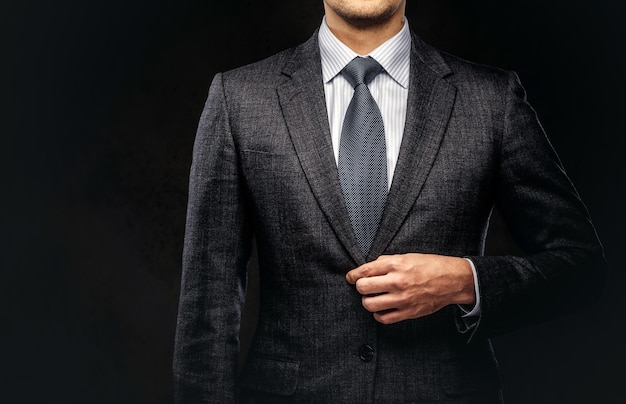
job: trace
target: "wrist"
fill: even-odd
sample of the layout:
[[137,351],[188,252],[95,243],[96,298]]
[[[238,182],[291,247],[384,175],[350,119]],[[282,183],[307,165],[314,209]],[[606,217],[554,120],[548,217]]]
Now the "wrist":
[[455,304],[461,305],[472,306],[476,304],[476,294],[474,282],[474,274],[470,263],[466,259],[454,257],[454,262],[452,266],[455,280],[454,284],[456,285]]

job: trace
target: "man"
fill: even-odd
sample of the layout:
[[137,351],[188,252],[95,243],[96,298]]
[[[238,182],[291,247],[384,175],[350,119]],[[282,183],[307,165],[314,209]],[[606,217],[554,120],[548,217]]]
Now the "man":
[[[405,0],[324,0],[325,20],[308,42],[263,61],[215,76],[199,125],[193,156],[174,367],[178,403],[234,402],[238,394],[241,402],[338,403],[498,403],[502,401],[499,374],[488,337],[581,305],[596,293],[603,266],[602,251],[586,211],[544,135],[514,73],[472,64],[434,50],[410,33],[404,14]],[[252,237],[257,241],[260,276],[259,323],[241,376],[237,376],[238,334]],[[492,206],[497,205],[527,255],[489,257],[481,255]]]

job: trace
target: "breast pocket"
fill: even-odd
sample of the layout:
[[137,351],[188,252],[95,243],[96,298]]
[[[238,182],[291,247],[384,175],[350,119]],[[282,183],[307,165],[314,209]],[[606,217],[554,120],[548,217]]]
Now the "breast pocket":
[[253,150],[242,150],[242,163],[244,170],[249,171],[281,172],[282,173],[297,173],[301,172],[300,164],[295,154],[280,151],[278,152],[273,152]]

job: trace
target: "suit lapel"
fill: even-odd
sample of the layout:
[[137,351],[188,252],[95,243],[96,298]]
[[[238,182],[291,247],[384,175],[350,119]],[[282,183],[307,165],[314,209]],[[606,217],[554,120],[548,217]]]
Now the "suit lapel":
[[[374,259],[383,253],[399,229],[419,195],[436,157],[448,123],[456,95],[456,87],[442,79],[452,73],[438,52],[424,43],[418,37],[413,36],[411,59],[411,69],[405,129],[392,184],[381,223],[367,260]],[[356,265],[361,265],[365,260],[358,246],[347,211],[338,178],[327,117],[317,33],[309,40],[295,49],[283,69],[283,73],[287,78],[277,89],[281,108],[294,148],[312,191],[340,241],[352,257]]]
[[456,94],[456,88],[442,78],[452,73],[441,57],[439,53],[414,36],[412,43],[411,66],[406,123],[397,164],[380,227],[367,259],[374,259],[383,253],[399,229],[421,191],[425,181],[435,160],[449,120]]
[[364,263],[364,258],[359,248],[353,232],[338,178],[336,163],[334,157],[326,107],[317,36],[317,32],[307,42],[296,48],[283,70],[283,74],[289,78],[277,88],[281,109],[293,144],[302,168],[321,209],[328,219],[337,236],[357,265]]

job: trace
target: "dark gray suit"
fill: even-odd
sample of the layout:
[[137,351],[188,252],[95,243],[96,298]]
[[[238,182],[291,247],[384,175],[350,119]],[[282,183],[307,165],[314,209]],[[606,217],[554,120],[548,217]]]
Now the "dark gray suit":
[[[603,271],[602,251],[586,211],[542,131],[515,74],[472,64],[436,51],[414,36],[406,126],[399,157],[382,222],[368,258],[360,253],[342,197],[329,132],[316,34],[306,43],[265,60],[215,77],[200,121],[193,155],[174,367],[178,403],[233,402],[237,383],[244,402],[353,403],[500,403],[500,378],[488,337],[553,314],[568,306],[580,306],[576,297],[580,284],[588,283],[587,296],[596,292],[587,279],[601,278]],[[379,325],[361,305],[361,297],[345,279],[346,272],[381,254],[419,252],[470,257],[476,265],[482,300],[482,313],[474,329],[464,330],[458,307],[450,306],[428,317],[390,325]],[[257,239],[260,273],[260,317],[250,353],[239,381],[236,372],[239,326],[247,266],[253,235]],[[498,206],[527,256],[482,257],[489,218],[494,204]]]

